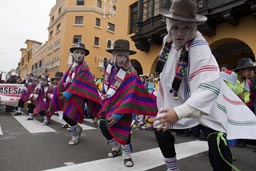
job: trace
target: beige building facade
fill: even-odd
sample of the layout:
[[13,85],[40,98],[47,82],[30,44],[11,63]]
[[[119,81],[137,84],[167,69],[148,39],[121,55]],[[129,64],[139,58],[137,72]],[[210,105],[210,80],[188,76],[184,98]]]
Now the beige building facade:
[[[33,55],[33,59],[30,63],[30,69],[25,71],[33,72],[39,75],[46,71],[52,77],[56,71],[60,71],[65,72],[72,62],[72,58],[69,49],[73,46],[75,42],[81,42],[85,44],[86,48],[90,51],[89,55],[85,57],[85,60],[88,64],[92,73],[97,77],[101,77],[103,74],[103,58],[111,58],[111,54],[107,53],[106,50],[112,48],[114,40],[121,38],[130,39],[127,31],[129,14],[127,12],[129,9],[129,4],[133,1],[127,0],[126,2],[114,0],[85,0],[87,1],[79,0],[56,0],[56,5],[50,10],[50,20],[48,29],[49,33],[48,41],[39,48]],[[20,72],[24,70],[20,66]]]
[[[224,23],[217,25],[216,30],[216,35],[210,36],[204,35],[212,50],[215,57],[219,64],[219,65],[226,64],[232,68],[234,68],[239,58],[252,58],[255,62],[256,52],[256,43],[255,38],[251,35],[256,35],[256,18],[252,16],[248,16],[241,19],[239,25],[233,26],[228,23]],[[155,73],[155,68],[159,53],[162,47],[162,45],[155,44],[151,44],[149,52],[145,52],[138,50],[136,55],[135,59],[131,58],[138,63],[137,65],[141,66],[143,74]],[[130,36],[134,36],[131,33]]]
[[[22,75],[32,71],[40,75],[43,72],[47,71],[51,77],[57,71],[65,72],[72,62],[72,58],[69,49],[75,42],[79,41],[85,44],[90,53],[85,59],[89,66],[92,73],[98,78],[102,76],[103,72],[103,58],[111,58],[111,54],[107,53],[106,49],[112,48],[114,40],[122,38],[129,40],[131,49],[137,51],[137,54],[130,56],[131,62],[139,74],[145,74],[154,73],[156,63],[162,44],[162,37],[166,34],[165,25],[165,19],[159,13],[159,8],[170,6],[170,0],[124,0],[107,0],[56,0],[56,4],[50,11],[50,17],[48,30],[49,34],[48,41],[40,46],[37,51],[33,51],[32,60],[25,60],[29,47],[25,50],[23,49],[19,68]],[[244,4],[233,9],[230,3],[225,4],[225,0],[223,0],[222,5],[215,7],[216,3],[202,0],[197,0],[200,1],[199,11],[213,8],[217,11],[208,14],[209,21],[216,21],[214,27],[207,24],[199,27],[207,40],[219,64],[228,64],[231,68],[235,66],[238,59],[242,57],[251,57],[255,62],[256,46],[255,38],[251,35],[256,35],[256,26],[255,11],[253,11],[255,4],[250,3],[251,7],[250,12],[243,12],[250,9],[245,9]],[[228,12],[220,13],[220,8],[224,9],[229,8],[230,11],[237,10],[232,13],[244,14],[238,20]],[[242,11],[237,11],[240,7]],[[213,20],[216,15],[217,19]],[[223,16],[218,15],[223,14]]]
[[32,71],[32,59],[35,52],[41,47],[42,43],[34,40],[30,40],[28,38],[25,42],[26,46],[26,48],[20,48],[21,56],[18,68],[18,72],[19,76],[23,78],[27,76],[25,75],[29,73]]
[[[250,58],[255,62],[256,52],[256,42],[253,35],[256,35],[256,1],[250,0],[246,1],[226,0],[213,0],[209,1],[205,0],[197,0],[198,12],[208,17],[208,21],[205,23],[198,26],[199,31],[203,34],[209,44],[216,59],[219,65],[226,64],[232,69],[236,66],[237,62],[240,58]],[[133,2],[137,4],[136,9],[137,11],[135,31],[130,35],[135,43],[138,50],[136,61],[138,67],[141,66],[141,72],[144,74],[154,73],[157,59],[162,46],[162,39],[167,33],[165,26],[165,18],[159,15],[159,7],[169,9],[171,5],[171,0],[137,0]]]

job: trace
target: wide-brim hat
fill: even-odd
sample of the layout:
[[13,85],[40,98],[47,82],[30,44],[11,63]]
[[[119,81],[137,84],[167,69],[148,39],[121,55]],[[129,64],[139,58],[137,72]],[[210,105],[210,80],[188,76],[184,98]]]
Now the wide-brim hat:
[[195,23],[201,23],[206,21],[207,19],[207,17],[202,15],[196,14],[196,4],[195,0],[172,0],[172,4],[169,10],[167,9],[162,9],[160,10],[160,14],[170,19],[171,19],[179,21]]
[[253,62],[251,58],[243,58],[239,59],[239,60],[237,64],[236,68],[232,69],[235,71],[242,69],[251,68],[256,68],[256,66]]
[[90,51],[89,53],[89,50],[86,49],[84,44],[80,42],[77,42],[77,44],[76,42],[72,48],[70,48],[70,51],[72,54],[75,49],[80,49],[85,51],[85,56],[89,55]]
[[112,53],[114,51],[127,51],[131,54],[129,55],[132,55],[136,54],[136,51],[134,51],[130,50],[130,45],[128,40],[120,39],[119,39],[114,42],[114,46],[113,49],[108,49],[107,52]]
[[43,80],[48,80],[48,76],[46,75],[42,75],[38,77],[40,78],[38,79]]
[[57,71],[54,76],[53,78],[52,76],[52,80],[60,80],[62,78],[63,74],[63,72]]

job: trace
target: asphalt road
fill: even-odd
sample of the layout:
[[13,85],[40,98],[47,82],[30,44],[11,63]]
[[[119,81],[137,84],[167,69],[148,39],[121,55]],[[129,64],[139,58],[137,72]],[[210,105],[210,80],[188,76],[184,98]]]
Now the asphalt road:
[[[26,115],[14,116],[10,113],[7,113],[0,107],[0,171],[38,171],[42,170],[61,171],[78,171],[82,170],[89,171],[95,171],[99,170],[106,171],[126,170],[133,171],[135,170],[140,171],[144,170],[155,171],[167,171],[163,163],[161,154],[158,147],[152,131],[142,130],[133,130],[132,138],[133,150],[133,157],[135,165],[133,168],[125,168],[121,157],[110,159],[106,157],[110,147],[98,129],[96,129],[90,120],[85,120],[80,144],[75,146],[68,146],[67,143],[71,136],[70,132],[63,128],[57,117],[47,126],[43,126],[40,122],[41,118],[38,116],[34,121],[26,121]],[[204,141],[199,141],[193,137],[176,136],[176,144],[177,156],[179,160],[179,164],[182,171],[210,171],[212,170],[208,161],[207,152],[207,143]],[[244,148],[235,147],[231,148],[232,152],[236,159],[233,164],[242,171],[256,171],[256,155],[254,146],[248,146]]]

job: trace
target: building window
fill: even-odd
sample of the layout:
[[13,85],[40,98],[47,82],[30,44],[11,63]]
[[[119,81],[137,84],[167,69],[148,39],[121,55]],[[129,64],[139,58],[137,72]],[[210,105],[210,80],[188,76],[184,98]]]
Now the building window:
[[84,5],[84,0],[77,0],[76,3],[78,5]]
[[99,46],[99,37],[94,37],[94,44],[95,46]]
[[137,3],[136,3],[130,6],[130,22],[129,26],[130,26],[129,31],[130,35],[132,33],[134,33],[136,32],[136,28],[137,14],[138,12]]
[[152,15],[153,11],[153,0],[147,0],[143,2],[143,21],[145,21],[149,19],[150,18],[152,18],[153,14]]
[[53,35],[53,31],[50,31],[49,37],[51,38]]
[[75,24],[83,24],[83,16],[76,16],[75,19]]
[[57,31],[58,33],[61,29],[61,24],[60,22],[57,26]]
[[37,67],[41,68],[42,66],[42,61],[40,59],[39,64],[39,66]]
[[155,0],[154,2],[153,9],[154,11],[153,16],[156,16],[160,14],[159,11],[160,13],[160,7],[161,9],[164,4],[165,6],[165,2],[162,0]]
[[58,14],[60,14],[62,10],[62,8],[61,6],[58,10]]
[[111,23],[108,23],[107,29],[110,31],[115,32],[115,25]]
[[160,8],[167,8],[169,6],[170,2],[169,0],[146,0],[144,1],[143,2],[143,21],[145,21],[155,16],[159,15]]
[[73,39],[73,43],[81,42],[82,40],[82,35],[74,35]]
[[51,22],[55,21],[54,20],[54,16],[51,17]]
[[99,18],[96,18],[96,26],[100,27],[101,21]]
[[97,7],[102,8],[102,1],[101,0],[97,0]]
[[112,10],[115,11],[116,11],[116,5],[113,5]]
[[111,40],[107,40],[107,49],[111,49],[112,47],[112,41]]

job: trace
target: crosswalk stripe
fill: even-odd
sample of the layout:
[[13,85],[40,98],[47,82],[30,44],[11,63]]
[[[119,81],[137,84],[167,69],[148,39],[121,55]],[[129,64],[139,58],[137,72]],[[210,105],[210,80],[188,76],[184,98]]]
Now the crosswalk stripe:
[[66,124],[66,122],[62,119],[61,119],[57,116],[56,115],[52,115],[51,118],[51,120],[55,120],[54,121],[59,123],[62,124]]
[[[134,161],[134,167],[130,168],[128,168],[123,165],[123,161],[122,157],[104,159],[87,162],[79,164],[77,164],[46,170],[47,171],[70,171],[91,170],[98,170],[107,171],[109,170],[114,171],[118,171],[120,170],[125,171],[129,171],[148,170],[159,166],[164,165],[163,158],[162,154],[159,148],[152,148],[154,149],[144,150],[146,151],[137,152],[132,154],[132,157]],[[198,154],[204,152],[208,150],[208,146],[206,141],[200,141],[196,140],[198,141],[192,141],[184,143],[176,144],[175,147],[176,147],[177,159],[181,159]]]
[[[58,116],[54,115],[50,118],[53,120],[57,122],[62,124],[66,124],[67,123],[63,120],[60,120]],[[79,124],[82,128],[84,130],[92,130],[96,129],[96,128],[83,124]]]
[[0,125],[0,135],[3,135],[2,129]]
[[41,133],[52,132],[56,132],[55,130],[47,126],[42,124],[42,123],[35,119],[33,120],[27,120],[27,117],[29,117],[24,115],[16,116],[13,115],[14,118],[27,130],[31,133]]
[[82,128],[84,130],[92,130],[96,129],[96,128],[83,124],[79,124]]
[[84,121],[92,123],[93,123],[95,122],[91,119],[85,118]]

